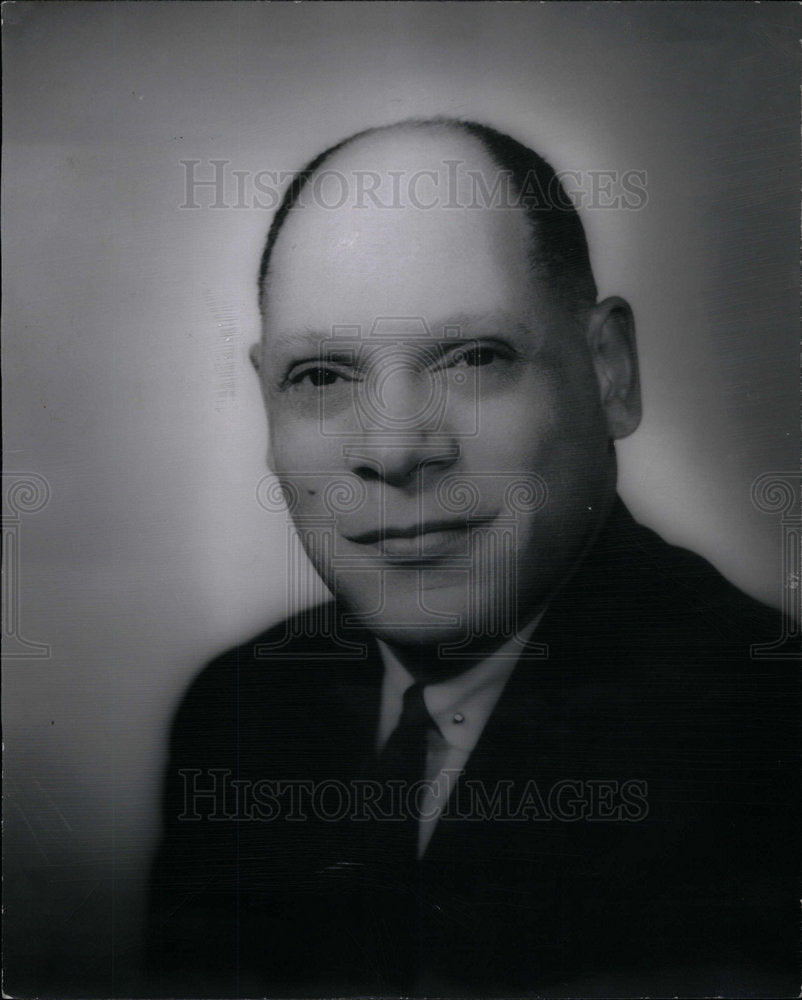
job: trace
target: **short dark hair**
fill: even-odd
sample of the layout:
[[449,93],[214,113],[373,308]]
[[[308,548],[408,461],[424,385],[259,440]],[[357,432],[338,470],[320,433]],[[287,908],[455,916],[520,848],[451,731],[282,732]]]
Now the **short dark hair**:
[[571,309],[593,305],[597,295],[584,228],[575,207],[551,165],[533,150],[506,134],[486,125],[470,120],[439,117],[426,119],[414,119],[363,130],[344,139],[322,152],[296,173],[284,195],[271,224],[261,260],[258,280],[260,308],[264,308],[265,287],[273,249],[282,227],[308,181],[333,154],[364,136],[404,128],[424,128],[451,129],[477,138],[495,164],[508,175],[517,204],[524,210],[532,233],[530,260],[534,274],[546,280]]

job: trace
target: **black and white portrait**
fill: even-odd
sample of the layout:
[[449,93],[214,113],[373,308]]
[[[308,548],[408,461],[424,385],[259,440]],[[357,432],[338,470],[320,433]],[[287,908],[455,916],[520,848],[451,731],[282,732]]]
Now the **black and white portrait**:
[[4,463],[3,468],[4,992],[15,997],[489,997],[797,996],[800,978],[799,795],[800,510],[798,348],[799,111],[798,12],[791,4],[122,4],[17,2],[4,6]]

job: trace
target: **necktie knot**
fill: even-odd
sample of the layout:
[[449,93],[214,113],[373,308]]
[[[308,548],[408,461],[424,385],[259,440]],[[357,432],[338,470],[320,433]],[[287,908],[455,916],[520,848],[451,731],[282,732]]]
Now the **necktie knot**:
[[404,804],[404,815],[410,820],[411,836],[417,826],[417,786],[426,776],[427,736],[430,731],[437,732],[437,728],[426,707],[423,695],[425,685],[419,682],[408,688],[403,697],[403,708],[398,724],[391,734],[379,756],[379,771],[383,782],[396,782],[397,792]]
[[[405,762],[408,768],[418,756],[425,754],[427,730],[437,731],[437,727],[426,706],[423,693],[425,685],[417,681],[404,692],[402,712],[397,725],[391,734],[380,755],[380,759],[383,764],[391,764],[395,759],[398,763]],[[416,780],[422,777],[423,763],[416,769],[420,771]]]
[[405,692],[403,698],[403,708],[398,729],[403,725],[415,730],[424,731],[428,728],[436,728],[435,724],[428,711],[424,697],[425,685],[420,682],[415,682]]

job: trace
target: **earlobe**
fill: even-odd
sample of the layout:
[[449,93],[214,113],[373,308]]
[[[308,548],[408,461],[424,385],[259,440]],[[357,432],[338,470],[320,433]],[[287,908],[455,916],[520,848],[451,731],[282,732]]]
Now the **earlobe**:
[[605,414],[609,436],[614,440],[625,438],[636,430],[641,421],[641,395],[633,313],[629,305],[623,298],[610,297],[595,305],[591,311],[588,328],[588,340],[599,387],[601,404]]

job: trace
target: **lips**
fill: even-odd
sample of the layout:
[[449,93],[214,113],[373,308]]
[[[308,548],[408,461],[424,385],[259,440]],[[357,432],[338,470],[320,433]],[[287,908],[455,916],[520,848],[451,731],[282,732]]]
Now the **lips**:
[[468,556],[468,538],[470,528],[490,520],[486,518],[468,523],[464,520],[435,520],[404,527],[393,526],[344,537],[353,543],[375,549],[382,557],[394,561],[428,561],[450,556]]

